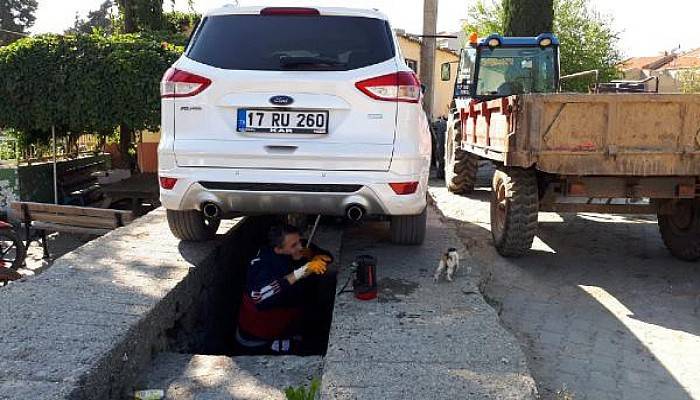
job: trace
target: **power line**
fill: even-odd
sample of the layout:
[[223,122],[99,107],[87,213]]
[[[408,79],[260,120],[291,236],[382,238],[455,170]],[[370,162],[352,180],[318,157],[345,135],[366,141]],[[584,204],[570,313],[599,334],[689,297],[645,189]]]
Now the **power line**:
[[9,33],[9,34],[13,34],[24,37],[28,37],[31,35],[24,33],[11,31],[0,28],[0,32]]

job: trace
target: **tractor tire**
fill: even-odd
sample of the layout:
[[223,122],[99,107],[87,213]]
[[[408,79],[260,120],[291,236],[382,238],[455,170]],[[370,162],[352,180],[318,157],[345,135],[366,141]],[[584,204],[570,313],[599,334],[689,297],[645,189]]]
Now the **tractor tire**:
[[461,134],[459,126],[458,128],[459,121],[454,122],[454,114],[452,114],[448,123],[444,144],[444,151],[443,174],[446,186],[450,192],[457,194],[463,195],[471,193],[474,189],[476,182],[477,173],[479,166],[479,158],[465,151],[458,149],[458,146],[461,141]]
[[420,215],[410,215],[392,216],[390,221],[391,241],[392,243],[402,245],[418,245],[422,244],[425,238],[427,221],[427,206]]
[[173,235],[177,238],[184,241],[205,241],[213,239],[220,224],[220,220],[216,220],[205,218],[202,212],[197,210],[184,210],[180,211],[174,210],[166,210],[166,214],[169,227]]
[[505,257],[520,257],[527,253],[531,247],[538,228],[538,212],[539,206],[537,177],[535,171],[518,168],[499,167],[495,172],[492,183],[492,193],[490,219],[492,236],[498,253]]
[[660,232],[665,245],[673,256],[684,261],[696,261],[700,259],[700,199],[692,200],[677,200],[672,206],[673,213],[667,214],[658,213],[658,223]]
[[436,179],[444,179],[445,173],[445,140],[446,132],[442,132],[437,132],[434,136],[433,142],[434,141],[432,150],[434,157],[434,165],[436,172]]

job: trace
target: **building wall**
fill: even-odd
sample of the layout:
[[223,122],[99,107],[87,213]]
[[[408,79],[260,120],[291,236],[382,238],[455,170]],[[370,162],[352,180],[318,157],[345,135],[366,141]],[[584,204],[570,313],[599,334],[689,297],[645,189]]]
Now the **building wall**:
[[137,146],[137,154],[139,169],[141,172],[148,173],[156,173],[158,170],[158,164],[157,149],[160,138],[160,132],[153,132],[143,131],[141,134],[141,140]]
[[[434,69],[434,80],[433,84],[434,90],[434,96],[431,108],[432,120],[442,115],[447,115],[453,97],[454,83],[457,68],[459,60],[459,56],[450,51],[438,49],[436,53]],[[410,67],[413,61],[417,66],[416,73],[420,74],[420,52],[421,44],[417,41],[400,35],[398,38],[401,51]],[[450,79],[446,81],[442,81],[441,76],[442,63],[450,63]]]

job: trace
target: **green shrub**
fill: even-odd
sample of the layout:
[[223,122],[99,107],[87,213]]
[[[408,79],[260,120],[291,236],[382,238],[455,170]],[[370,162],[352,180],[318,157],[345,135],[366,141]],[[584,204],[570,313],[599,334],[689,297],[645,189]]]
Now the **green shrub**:
[[311,382],[309,387],[307,390],[306,386],[302,386],[295,388],[289,387],[285,389],[285,393],[287,400],[315,400],[316,397],[320,388],[320,379],[314,378]]
[[159,82],[164,72],[181,54],[183,48],[166,42],[163,35],[147,34],[117,35],[106,37],[96,34],[86,35],[44,35],[22,39],[0,50],[0,126],[15,129],[23,138],[23,142],[47,141],[51,135],[51,127],[55,125],[58,135],[87,132],[105,134],[112,134],[117,126],[125,125],[132,129],[155,129],[159,126],[160,114]]
[[191,12],[172,11],[163,14],[164,24],[163,29],[170,33],[182,33],[188,35],[194,29],[201,19],[201,14]]

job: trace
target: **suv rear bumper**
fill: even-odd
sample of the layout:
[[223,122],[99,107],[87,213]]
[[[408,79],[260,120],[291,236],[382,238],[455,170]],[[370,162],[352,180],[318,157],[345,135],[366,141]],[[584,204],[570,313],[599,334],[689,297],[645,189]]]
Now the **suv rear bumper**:
[[[166,209],[175,210],[201,209],[204,204],[213,203],[219,206],[224,215],[234,213],[252,214],[271,213],[275,214],[290,213],[318,214],[344,216],[351,205],[360,205],[368,215],[416,215],[421,213],[426,205],[427,177],[399,175],[391,172],[357,171],[260,170],[252,169],[192,168],[179,167],[172,170],[160,171],[161,176],[179,178],[173,190],[160,189],[160,201]],[[392,182],[419,181],[417,193],[397,196],[388,184]]]

